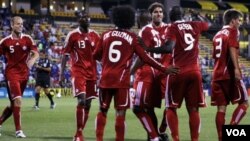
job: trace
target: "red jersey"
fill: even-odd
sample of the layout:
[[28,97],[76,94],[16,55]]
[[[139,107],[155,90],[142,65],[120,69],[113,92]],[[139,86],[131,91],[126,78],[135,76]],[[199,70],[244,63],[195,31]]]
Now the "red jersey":
[[126,30],[113,29],[108,31],[104,32],[100,41],[94,53],[94,57],[102,61],[102,73],[100,83],[100,87],[105,88],[129,88],[130,86],[130,69],[132,62],[132,57],[135,52],[144,62],[145,62],[162,71],[164,71],[165,67],[158,63],[149,56],[147,55],[145,51],[138,43],[137,35],[136,34]]
[[28,80],[29,73],[29,69],[27,65],[27,62],[30,56],[31,49],[32,50],[37,51],[37,47],[33,40],[30,36],[22,33],[20,38],[13,38],[12,34],[4,38],[0,41],[0,55],[4,55],[5,56],[7,60],[7,64],[5,72],[6,78],[8,80]]
[[[139,36],[141,37],[144,42],[146,46],[151,47],[157,47],[161,46],[163,42],[162,41],[159,32],[154,29],[152,24],[149,24],[145,26],[139,31]],[[147,64],[144,64],[144,65],[138,68],[135,75],[135,80],[137,81],[152,82],[156,75],[156,71],[154,68]],[[148,53],[151,57],[158,61],[160,61],[160,60],[162,56],[161,54],[152,53]]]
[[230,56],[230,53],[229,48],[232,47],[238,49],[239,49],[239,32],[237,28],[233,28],[228,26],[223,26],[223,28],[214,36],[213,41],[213,57],[215,61],[213,75],[213,81],[220,80],[224,80],[232,78],[234,78],[234,66]]
[[191,70],[199,70],[199,66],[198,55],[199,51],[198,46],[198,42],[200,35],[201,31],[206,31],[208,28],[208,23],[204,22],[192,21],[184,22],[186,21],[177,21],[173,23],[172,23],[168,29],[167,30],[166,37],[167,41],[169,39],[175,41],[176,43],[172,53],[173,60],[172,61],[172,65],[177,66],[181,68],[180,73],[185,72]]
[[96,80],[96,73],[97,75],[96,68],[96,63],[94,59],[93,58],[92,54],[96,45],[100,38],[98,34],[93,30],[89,29],[88,33],[85,33],[81,32],[79,28],[77,28],[70,32],[69,32],[66,38],[64,49],[64,54],[66,54],[70,55],[71,61],[71,73],[73,77],[77,77],[77,76],[81,77],[85,77],[86,80]]

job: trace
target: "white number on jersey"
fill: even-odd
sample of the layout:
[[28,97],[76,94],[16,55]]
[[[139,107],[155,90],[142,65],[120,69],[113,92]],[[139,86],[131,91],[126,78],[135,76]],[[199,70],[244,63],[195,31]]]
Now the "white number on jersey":
[[[160,47],[161,45],[161,41],[159,37],[159,33],[157,31],[153,30],[151,30],[151,34],[152,33],[154,38],[153,39],[155,42],[156,43],[154,47]],[[154,53],[153,56],[153,58],[161,58],[161,54]]]
[[195,38],[194,40],[193,36],[189,33],[185,33],[184,35],[184,39],[185,43],[189,46],[183,50],[187,51],[193,49],[194,45]]
[[78,41],[79,48],[85,48],[85,41],[83,40],[79,40],[81,41]]
[[[221,49],[222,49],[222,38],[217,38],[217,39],[215,39],[215,42],[219,44],[215,47],[215,50],[219,50],[218,53],[216,53],[215,57],[216,56],[216,58],[220,58],[221,55]],[[217,52],[217,51],[216,52]]]
[[121,56],[121,52],[117,49],[114,49],[115,46],[119,46],[123,44],[122,43],[121,41],[113,41],[110,45],[109,52],[108,56],[110,61],[114,63],[118,62],[119,61]]
[[10,53],[14,53],[14,46],[9,46],[10,52]]

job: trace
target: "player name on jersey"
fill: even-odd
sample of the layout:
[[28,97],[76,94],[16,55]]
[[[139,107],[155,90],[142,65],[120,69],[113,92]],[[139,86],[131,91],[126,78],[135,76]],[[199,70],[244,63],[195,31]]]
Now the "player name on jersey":
[[104,40],[111,36],[114,37],[119,37],[125,39],[131,46],[133,39],[130,35],[125,32],[117,31],[109,31],[111,32],[107,32],[104,36]]
[[193,30],[192,26],[190,24],[182,23],[180,24],[178,24],[179,31],[180,30]]

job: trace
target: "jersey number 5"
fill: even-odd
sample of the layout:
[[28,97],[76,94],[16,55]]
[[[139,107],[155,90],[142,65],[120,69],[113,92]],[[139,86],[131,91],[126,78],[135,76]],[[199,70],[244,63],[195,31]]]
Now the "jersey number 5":
[[9,46],[10,52],[10,53],[14,53],[14,46]]
[[113,41],[110,45],[109,52],[108,56],[110,61],[114,63],[118,62],[119,61],[121,56],[121,52],[117,49],[113,48],[116,46],[118,46],[122,45],[122,42],[120,41]]
[[187,45],[189,45],[183,50],[187,51],[193,49],[194,45],[195,38],[194,40],[193,36],[189,33],[185,33],[184,36],[184,40]]

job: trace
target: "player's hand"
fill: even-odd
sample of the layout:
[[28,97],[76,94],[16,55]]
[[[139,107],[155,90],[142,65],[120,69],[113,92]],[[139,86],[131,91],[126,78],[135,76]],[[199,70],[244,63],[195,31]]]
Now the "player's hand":
[[237,80],[241,80],[242,78],[241,73],[239,69],[236,69],[234,70],[235,74],[235,79]]
[[138,42],[139,45],[146,50],[147,50],[148,47],[146,45],[141,37],[137,36]]
[[194,16],[200,15],[199,14],[199,12],[193,9],[189,9],[189,11],[188,9],[189,13],[193,15]]
[[180,69],[177,67],[171,66],[169,67],[165,70],[165,74],[175,75],[179,73]]

